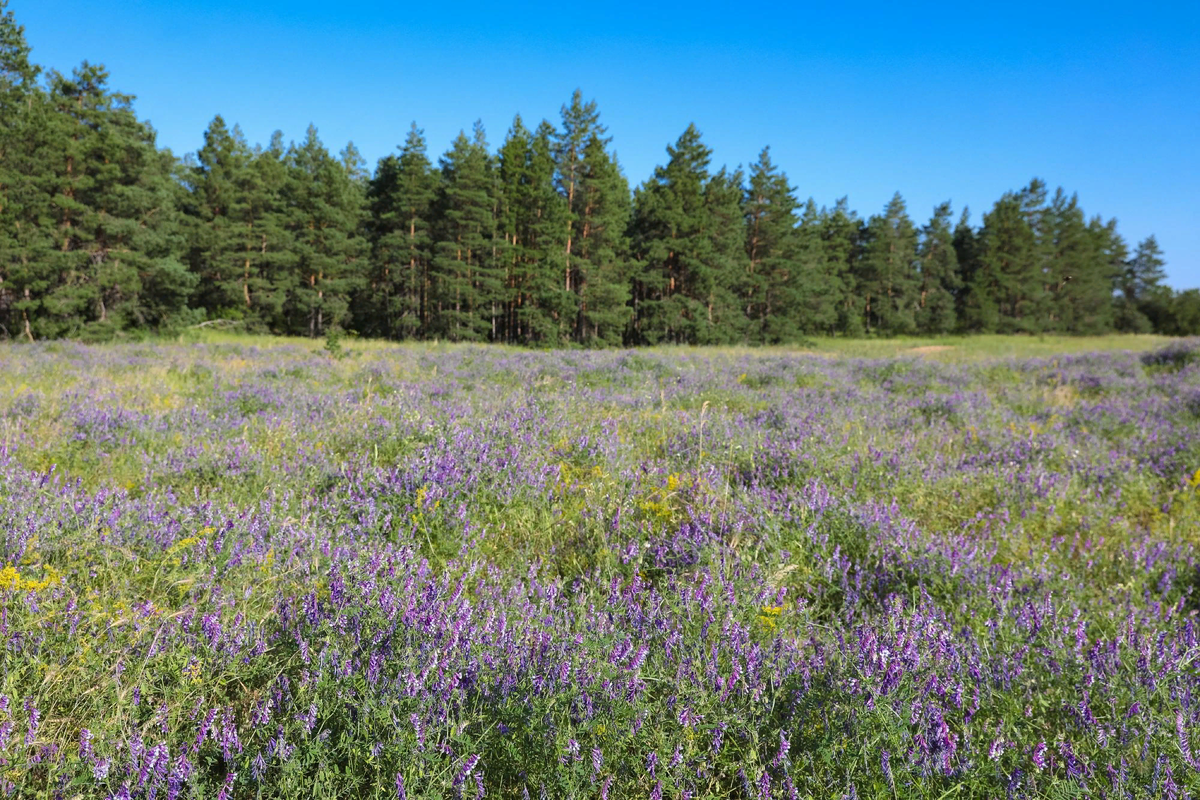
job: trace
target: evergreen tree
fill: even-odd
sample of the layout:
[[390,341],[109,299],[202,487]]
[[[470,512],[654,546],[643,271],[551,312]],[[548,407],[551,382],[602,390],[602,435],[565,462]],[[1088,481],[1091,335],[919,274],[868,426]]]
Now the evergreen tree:
[[244,176],[246,182],[242,188],[245,214],[242,220],[243,275],[251,296],[251,306],[257,319],[264,321],[273,330],[282,331],[288,329],[285,310],[299,280],[296,267],[295,233],[289,228],[291,213],[287,191],[289,176],[282,133],[276,130],[266,148],[256,147]]
[[982,268],[978,232],[970,225],[970,211],[965,207],[954,230],[953,244],[963,284],[958,296],[957,311],[959,331],[995,333],[999,323],[999,312]]
[[1045,321],[1040,316],[1043,308],[1044,276],[1039,263],[1039,250],[1036,235],[1028,220],[1022,196],[1010,192],[1004,195],[985,216],[978,237],[978,263],[968,289],[972,299],[970,320],[979,331],[1007,333],[1040,331]]
[[293,235],[295,252],[294,271],[284,312],[288,333],[315,336],[324,334],[329,327],[340,328],[349,321],[349,301],[362,277],[361,259],[365,254],[365,240],[360,234],[364,203],[361,187],[340,161],[332,157],[318,137],[316,127],[309,125],[303,144],[290,146],[285,159],[287,179],[283,192],[288,211],[287,225]]
[[836,295],[832,298],[838,310],[837,329],[851,337],[861,336],[864,331],[863,325],[865,304],[864,299],[859,294],[853,266],[858,261],[863,239],[863,225],[856,213],[849,208],[848,199],[844,197],[838,200],[832,209],[822,208],[820,225],[826,273],[830,287],[835,287]]
[[229,130],[222,117],[217,115],[204,133],[204,145],[197,153],[197,164],[189,178],[191,192],[189,266],[200,279],[195,300],[218,317],[235,318],[254,317],[250,288],[254,216],[247,190],[253,185],[250,167],[253,156],[238,129]]
[[1055,214],[1047,201],[1048,195],[1047,184],[1036,176],[1018,194],[1022,213],[1034,239],[1031,254],[1031,272],[1038,277],[1028,279],[1028,285],[1023,291],[1020,314],[1022,321],[1014,324],[1016,331],[1043,332],[1055,330],[1059,324],[1053,307],[1061,278],[1056,274],[1055,253]]
[[42,324],[45,335],[79,335],[106,339],[120,331],[168,324],[186,309],[186,300],[196,280],[176,258],[181,245],[171,153],[156,150],[153,132],[133,115],[132,96],[109,92],[105,69],[85,63],[69,78],[53,72],[50,77],[50,99],[53,109],[52,148],[42,154],[51,166],[47,187],[54,195],[52,227],[55,251],[46,258],[56,282],[44,294]]
[[615,157],[609,150],[610,137],[605,136],[606,127],[600,123],[595,101],[583,102],[581,92],[576,89],[570,102],[562,107],[562,126],[555,140],[556,184],[567,205],[563,287],[569,294],[569,308],[563,309],[567,335],[575,342],[593,345],[619,342],[627,322],[628,277],[625,273],[625,231],[631,210],[629,189]]
[[919,268],[919,300],[915,318],[917,331],[925,335],[945,334],[954,330],[957,324],[956,308],[957,296],[963,285],[950,225],[951,209],[949,201],[937,206],[928,224],[923,228],[917,257]]
[[435,333],[455,341],[484,340],[493,334],[503,300],[503,270],[493,257],[493,240],[496,229],[493,166],[481,123],[476,123],[473,140],[461,132],[441,161],[442,178],[436,202],[438,224],[431,267],[435,277],[434,293],[437,299]]
[[706,310],[707,324],[701,328],[703,338],[697,343],[710,344],[723,344],[746,341],[749,322],[741,308],[737,292],[747,273],[745,243],[746,238],[744,201],[746,189],[745,176],[740,168],[732,171],[722,167],[706,184],[704,194],[708,220],[707,237],[711,243],[711,284],[707,297],[703,298]]
[[1161,251],[1153,235],[1139,243],[1133,257],[1129,259],[1123,243],[1116,235],[1114,230],[1110,237],[1116,240],[1111,250],[1111,259],[1120,263],[1115,288],[1116,293],[1114,310],[1117,328],[1122,331],[1144,333],[1153,330],[1163,331],[1167,326],[1162,324],[1166,317],[1166,310],[1172,304],[1167,298],[1169,293],[1161,284],[1165,277]]
[[500,151],[498,170],[501,187],[500,222],[505,280],[505,340],[529,344],[561,344],[566,342],[575,305],[574,296],[565,286],[566,242],[569,232],[567,204],[556,188],[556,165],[554,155],[555,132],[548,122],[543,121],[535,133],[528,131],[518,114]]
[[796,272],[800,269],[796,210],[797,204],[787,178],[771,161],[769,148],[765,147],[750,169],[749,183],[744,201],[746,238],[746,274],[736,287],[742,311],[748,322],[746,339],[752,343],[774,343],[796,340],[802,325],[798,312],[798,283]]
[[529,164],[530,205],[525,213],[525,283],[531,302],[523,315],[518,315],[532,342],[543,345],[568,342],[570,320],[577,307],[573,293],[564,285],[563,277],[568,271],[567,238],[571,231],[569,204],[556,187],[557,163],[555,153],[556,131],[548,121],[543,120],[533,138]]
[[916,270],[917,233],[900,194],[896,193],[887,205],[883,215],[872,216],[864,232],[864,243],[860,258],[855,261],[855,281],[857,294],[862,303],[864,325],[868,333],[876,331],[885,335],[910,334],[916,329],[916,310],[919,305],[920,277]]
[[607,141],[594,129],[584,148],[576,191],[575,220],[578,227],[573,289],[578,298],[577,313],[574,336],[575,341],[590,346],[620,345],[630,318],[627,264],[628,242],[626,234],[632,209],[629,187],[614,154],[608,152]]
[[746,177],[738,170],[709,171],[712,155],[693,125],[668,150],[669,158],[632,197],[595,104],[576,91],[562,109],[561,130],[544,121],[532,132],[518,116],[495,159],[478,124],[473,139],[461,134],[434,171],[415,124],[399,153],[382,159],[371,176],[353,143],[332,157],[310,127],[303,143],[286,148],[277,132],[267,148],[252,147],[219,116],[206,129],[202,148],[180,165],[133,112],[133,97],[109,90],[105,69],[85,63],[68,77],[52,71],[41,86],[23,30],[0,0],[0,333],[11,339],[62,336],[105,338],[125,332],[184,324],[202,314],[243,319],[250,327],[314,335],[352,323],[362,333],[399,338],[434,336],[546,346],[656,343],[789,342],[809,334],[942,333],[950,331],[1100,333],[1108,330],[1189,332],[1200,325],[1200,293],[1165,288],[1162,254],[1152,236],[1131,257],[1113,219],[1085,218],[1077,198],[1037,180],[1000,198],[974,230],[965,210],[952,231],[949,203],[938,206],[928,224],[917,232],[899,194],[865,225],[842,198],[831,208],[798,207],[792,188],[765,148]]
[[359,330],[402,339],[423,335],[427,329],[429,316],[429,266],[432,244],[432,207],[437,187],[437,177],[426,154],[426,141],[414,122],[398,155],[389,155],[380,161],[367,189],[370,216],[371,264],[369,284],[362,300],[356,324]]
[[1112,289],[1116,276],[1116,266],[1105,252],[1109,244],[1106,225],[1095,219],[1089,227],[1074,195],[1069,198],[1059,187],[1047,210],[1047,228],[1052,238],[1049,244],[1051,256],[1047,289],[1051,309],[1046,328],[1066,333],[1081,334],[1098,334],[1112,329]]
[[[654,177],[641,186],[635,195],[632,227],[634,254],[641,263],[634,282],[634,341],[641,343],[665,342],[698,344],[718,340],[721,334],[714,329],[728,276],[720,274],[728,263],[713,239],[716,223],[713,211],[716,190],[709,191],[711,151],[702,143],[696,126],[690,125],[673,146],[668,146],[669,164],[655,169]],[[736,298],[728,297],[728,305],[733,306]]]
[[[768,333],[780,324],[780,333],[767,339],[784,341],[790,338],[791,327],[800,335],[831,334],[843,329],[840,325],[845,306],[845,292],[846,264],[835,226],[827,228],[825,216],[810,197],[804,205],[795,234],[795,252],[792,269],[788,273],[790,306],[783,307],[779,313],[773,312],[768,324]],[[825,239],[828,232],[832,238]]]
[[1160,285],[1165,278],[1165,261],[1155,236],[1151,235],[1139,243],[1133,257],[1127,264],[1122,279],[1121,290],[1126,297],[1135,302]]
[[[590,138],[594,136],[602,137],[607,129],[599,123],[599,116],[595,101],[583,102],[581,90],[576,89],[569,104],[562,106],[562,127],[555,143],[556,181],[560,191],[566,199],[569,212],[567,218],[567,234],[565,246],[564,287],[568,292],[575,292],[572,257],[578,231],[577,190],[583,167],[584,151]],[[609,140],[603,139],[605,145]]]
[[30,49],[12,11],[5,11],[7,0],[0,0],[0,322],[7,336],[22,336],[32,341],[34,337],[33,323],[40,315],[42,297],[55,280],[48,256],[54,247],[47,226],[51,211],[48,193],[42,190],[47,179],[44,155],[50,151],[48,109],[45,94],[35,84],[41,69],[29,61]]

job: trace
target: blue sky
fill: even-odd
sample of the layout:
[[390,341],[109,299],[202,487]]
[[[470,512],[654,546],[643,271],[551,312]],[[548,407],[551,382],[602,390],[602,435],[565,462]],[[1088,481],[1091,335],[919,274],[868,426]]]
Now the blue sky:
[[696,122],[718,165],[749,165],[765,144],[803,197],[828,205],[844,194],[864,217],[880,210],[895,191],[901,191],[915,220],[924,221],[940,200],[971,208],[974,222],[1005,190],[1018,189],[1034,176],[1078,194],[1085,212],[1116,218],[1130,246],[1153,232],[1167,255],[1168,282],[1177,288],[1200,287],[1200,3],[1085,3],[929,4],[897,8],[890,4],[716,3],[416,4],[351,0],[335,3],[306,0],[122,0],[9,0],[40,64],[67,71],[84,59],[108,65],[113,87],[139,96],[135,107],[159,132],[159,142],[180,154],[198,149],[204,129],[215,113],[241,125],[251,142],[266,142],[276,128],[297,140],[311,121],[334,152],[352,139],[372,165],[402,141],[412,120],[425,130],[435,160],[459,131],[481,118],[495,147],[518,111],[531,127],[544,117],[557,123],[560,107],[577,87],[597,102],[626,174],[635,185],[645,179],[689,122]]

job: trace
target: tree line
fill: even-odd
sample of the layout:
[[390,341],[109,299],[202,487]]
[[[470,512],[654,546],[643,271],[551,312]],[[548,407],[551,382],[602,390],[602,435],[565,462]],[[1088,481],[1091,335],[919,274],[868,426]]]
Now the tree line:
[[814,335],[889,335],[964,332],[1097,334],[1112,331],[1200,333],[1200,290],[1174,291],[1163,285],[1163,256],[1153,235],[1130,249],[1111,220],[1085,215],[1076,197],[1037,180],[998,199],[977,226],[943,202],[923,224],[913,220],[900,194],[864,220],[842,199],[828,207],[800,199],[766,147],[747,171],[715,167],[698,129],[689,125],[648,179],[631,191],[595,105],[575,92],[555,125],[545,120],[530,128],[518,115],[495,150],[478,122],[433,163],[421,130],[414,124],[402,145],[370,171],[352,143],[334,156],[311,126],[301,142],[253,145],[218,115],[208,127],[200,151],[181,159],[156,146],[153,129],[136,117],[131,96],[110,89],[104,68],[85,63],[67,75],[33,65],[23,31],[7,11],[0,16],[0,334],[8,338],[107,338],[139,331],[170,331],[212,320],[231,320],[252,330],[316,337],[344,330],[384,338],[506,342],[531,346],[786,343]]

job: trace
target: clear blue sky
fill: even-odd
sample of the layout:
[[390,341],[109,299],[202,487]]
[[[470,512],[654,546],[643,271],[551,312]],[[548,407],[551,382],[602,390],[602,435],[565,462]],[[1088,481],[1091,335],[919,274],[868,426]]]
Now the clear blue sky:
[[516,111],[531,125],[545,117],[557,123],[560,108],[577,86],[597,103],[631,183],[644,181],[688,123],[695,122],[714,153],[714,166],[750,164],[766,143],[800,195],[827,205],[844,194],[863,216],[877,212],[898,189],[920,223],[942,199],[971,208],[974,222],[1005,190],[1021,188],[1034,175],[1079,194],[1085,213],[1117,218],[1129,245],[1154,232],[1167,256],[1168,281],[1177,288],[1200,287],[1200,3],[1077,3],[929,4],[903,8],[883,3],[559,3],[503,4],[285,0],[9,0],[40,64],[67,71],[84,59],[108,65],[114,88],[138,95],[137,111],[158,129],[160,143],[181,154],[198,149],[204,129],[215,113],[241,125],[251,142],[266,142],[276,128],[297,140],[311,121],[334,152],[352,138],[371,164],[400,144],[412,120],[425,129],[434,160],[461,129],[482,118],[493,146],[500,144]]

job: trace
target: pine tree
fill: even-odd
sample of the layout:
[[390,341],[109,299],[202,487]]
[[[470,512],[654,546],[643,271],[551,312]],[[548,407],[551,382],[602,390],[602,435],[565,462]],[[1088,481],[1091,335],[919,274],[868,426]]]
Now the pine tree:
[[1174,325],[1163,324],[1173,300],[1166,298],[1170,291],[1161,285],[1165,275],[1162,253],[1155,237],[1151,235],[1139,243],[1132,258],[1120,259],[1124,241],[1115,241],[1110,251],[1114,260],[1122,259],[1115,288],[1119,292],[1116,302],[1117,327],[1121,330],[1133,332],[1165,331]]
[[574,342],[593,345],[620,341],[627,323],[628,278],[625,267],[625,230],[631,210],[629,188],[614,156],[609,150],[610,137],[605,136],[607,128],[600,123],[595,101],[584,102],[580,91],[576,89],[570,102],[562,107],[562,127],[555,139],[554,150],[557,186],[566,203],[566,231],[562,287],[569,293],[567,306],[562,310],[566,333]]
[[[1004,195],[985,216],[978,237],[978,266],[973,275],[969,290],[978,306],[978,312],[972,320],[980,331],[1007,333],[1040,331],[1045,321],[1043,317],[1044,277],[1039,261],[1038,240],[1030,224],[1022,196],[1011,192]],[[991,318],[990,308],[994,304],[995,318]]]
[[897,192],[887,205],[883,214],[872,217],[867,224],[863,249],[855,264],[855,280],[857,292],[862,303],[864,325],[868,333],[876,331],[885,335],[910,334],[916,330],[915,312],[919,304],[920,278],[915,268],[916,261],[917,235],[901,196]]
[[844,197],[838,200],[832,209],[823,208],[821,212],[821,236],[826,273],[830,285],[839,289],[834,299],[838,310],[837,329],[851,337],[861,336],[864,331],[863,325],[865,304],[858,292],[853,266],[859,258],[863,237],[863,224],[854,211],[849,208],[848,199]]
[[588,346],[618,345],[622,340],[630,318],[627,264],[628,241],[626,235],[632,209],[629,188],[614,154],[608,153],[607,142],[594,129],[584,148],[576,193],[575,219],[578,229],[573,288],[578,298],[574,340]]
[[707,265],[711,278],[707,296],[697,297],[705,304],[706,324],[700,326],[698,344],[726,344],[746,341],[749,322],[740,305],[737,291],[748,271],[745,244],[746,237],[744,199],[746,190],[744,173],[739,169],[729,171],[723,167],[705,184],[704,197],[707,214],[706,230],[701,235],[709,241],[711,250]]
[[436,203],[438,223],[432,264],[437,302],[435,333],[455,341],[483,340],[492,335],[499,318],[499,308],[503,301],[503,267],[493,257],[494,236],[496,229],[493,167],[481,124],[476,123],[473,140],[461,132],[441,161],[442,178]]
[[429,266],[432,244],[432,206],[437,186],[437,177],[426,155],[426,143],[422,132],[414,122],[398,155],[389,155],[380,161],[367,189],[367,195],[370,212],[371,267],[369,284],[361,301],[356,326],[361,330],[401,339],[423,336],[428,326]]
[[294,231],[290,228],[291,210],[288,206],[289,169],[285,162],[286,154],[281,131],[275,131],[267,148],[256,147],[244,176],[247,183],[242,186],[245,212],[242,231],[244,279],[248,285],[256,318],[265,322],[272,330],[283,331],[287,329],[286,308],[299,282]]
[[138,121],[132,109],[132,96],[109,92],[105,69],[85,63],[68,78],[53,72],[50,77],[53,130],[44,156],[51,167],[46,189],[55,195],[53,224],[54,252],[47,260],[56,280],[43,296],[42,309],[46,334],[106,338],[128,329],[166,325],[186,309],[186,299],[196,279],[177,260],[181,245],[172,154],[156,150],[153,131]]
[[32,341],[34,337],[34,323],[40,316],[43,295],[55,280],[47,255],[52,251],[53,243],[44,225],[51,212],[48,194],[42,189],[47,177],[45,155],[49,150],[48,106],[45,95],[35,83],[41,69],[29,61],[30,49],[12,11],[5,11],[7,0],[0,0],[0,321],[7,336],[22,336]]
[[318,137],[316,128],[310,125],[303,143],[289,147],[285,160],[287,179],[284,190],[288,211],[288,226],[293,236],[296,258],[289,296],[284,310],[289,333],[321,336],[330,328],[339,329],[349,321],[349,301],[362,279],[364,271],[361,264],[366,248],[361,232],[364,202],[361,187],[340,161],[332,157]]
[[804,205],[795,234],[795,246],[794,267],[789,274],[791,306],[772,314],[771,320],[783,318],[794,322],[795,329],[800,335],[831,334],[843,329],[838,324],[845,306],[844,282],[846,265],[842,258],[836,237],[826,240],[825,216],[810,197]]
[[699,343],[712,340],[712,298],[719,289],[717,272],[719,265],[711,234],[714,228],[711,209],[706,198],[706,188],[711,178],[708,168],[712,152],[701,142],[699,131],[690,124],[674,145],[666,148],[670,157],[667,165],[656,169],[653,177],[640,187],[634,198],[633,243],[635,256],[641,263],[634,284],[634,340],[639,343]]
[[999,312],[988,281],[982,270],[979,235],[971,225],[969,207],[964,209],[954,230],[953,244],[963,283],[956,305],[959,331],[994,333],[999,324]]
[[229,130],[222,117],[217,115],[204,133],[204,145],[197,153],[197,166],[192,169],[189,181],[192,196],[189,257],[189,267],[200,279],[196,301],[219,318],[254,317],[250,291],[250,268],[243,226],[254,226],[245,190],[250,182],[249,172],[252,155],[239,130]]
[[518,277],[521,293],[515,316],[519,341],[541,345],[563,345],[569,340],[570,321],[577,308],[574,293],[565,287],[563,277],[567,271],[567,238],[571,229],[568,223],[570,211],[566,201],[556,187],[557,164],[554,150],[557,136],[551,124],[543,119],[530,140],[525,172],[527,205],[518,212],[518,242],[521,257]]
[[505,272],[505,340],[527,344],[554,345],[567,343],[576,306],[574,294],[565,287],[566,243],[569,232],[567,203],[556,188],[555,133],[551,125],[543,120],[535,133],[527,130],[518,114],[500,151],[498,169],[501,192],[499,222],[503,244],[500,249]]
[[920,280],[918,305],[915,317],[917,331],[925,335],[949,334],[957,325],[956,307],[957,297],[963,285],[950,225],[951,207],[948,201],[937,206],[928,224],[922,229],[920,245],[917,256]]
[[749,183],[744,201],[746,240],[746,274],[736,287],[742,310],[748,322],[747,340],[752,343],[775,343],[795,340],[803,323],[798,314],[797,280],[796,273],[800,268],[795,197],[786,177],[771,161],[769,147],[764,147],[750,171]]
[[583,102],[581,90],[576,89],[570,103],[561,107],[562,127],[555,143],[556,179],[559,190],[566,199],[569,212],[567,219],[567,234],[565,246],[564,287],[568,292],[575,292],[572,258],[578,232],[577,191],[583,166],[584,151],[590,138],[594,136],[602,137],[607,129],[599,123],[599,116],[595,101]]
[[1051,238],[1049,243],[1050,259],[1047,290],[1051,311],[1048,317],[1046,329],[1075,334],[1100,334],[1112,328],[1112,289],[1116,274],[1115,266],[1106,255],[1107,236],[1104,224],[1095,219],[1091,227],[1086,224],[1076,196],[1068,197],[1060,187],[1046,210],[1046,226]]

